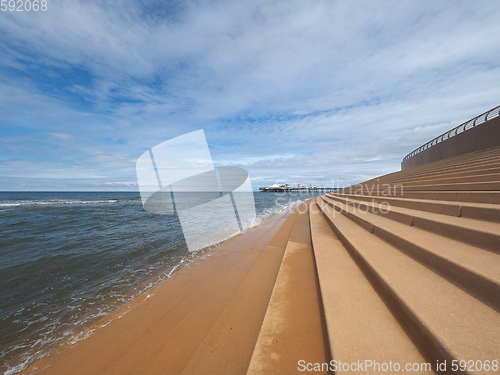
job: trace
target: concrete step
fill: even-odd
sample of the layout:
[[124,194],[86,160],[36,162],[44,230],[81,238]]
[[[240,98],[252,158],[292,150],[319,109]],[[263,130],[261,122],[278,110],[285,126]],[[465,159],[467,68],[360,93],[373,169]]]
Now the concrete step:
[[[242,284],[207,335],[203,340],[181,374],[225,374],[229,375],[238,374],[244,374],[247,370],[259,332],[266,312],[290,233],[283,231],[273,239],[273,245],[268,245]],[[295,222],[292,234],[297,226]]]
[[462,288],[474,296],[498,311],[500,311],[500,274],[498,270],[500,266],[500,256],[491,252],[417,228],[409,226],[405,223],[396,222],[391,219],[367,212],[339,202],[325,199],[324,202],[368,231],[407,254]]
[[[497,205],[500,204],[500,191],[458,191],[450,190],[448,191],[404,191],[403,195],[399,191],[395,191],[390,197],[401,197],[415,199],[447,201],[472,203],[493,204]],[[379,196],[384,196],[381,194],[377,194],[375,191],[374,195]]]
[[[460,165],[467,165],[470,163],[479,162],[485,160],[491,160],[500,155],[499,147],[495,147],[490,149],[482,150],[478,151],[456,156],[425,164],[412,168],[411,169],[417,172],[431,168],[435,169],[444,167],[448,166],[452,164]],[[406,172],[410,170],[408,169],[403,171]]]
[[[165,374],[179,374],[185,366],[210,327],[215,321],[221,309],[220,304],[224,305],[235,291],[234,286],[240,284],[246,275],[263,252],[252,248],[230,271],[218,280],[214,287],[207,290],[194,301],[183,309],[176,308],[174,311],[175,315],[167,314],[144,335],[136,336],[136,340],[125,349],[120,351],[120,355],[99,371],[101,373],[153,373],[155,368],[165,368]],[[156,346],[151,346],[150,342],[154,342]],[[226,285],[233,286],[227,289]],[[210,302],[206,300],[209,295]],[[168,347],[169,352],[164,352]]]
[[[451,174],[443,175],[439,173],[435,173],[429,176],[417,176],[409,178],[393,179],[389,180],[381,179],[370,186],[374,186],[388,184],[401,184],[404,186],[419,185],[423,183],[428,184],[460,183],[466,183],[496,181],[500,181],[500,173],[480,173],[477,171],[472,171],[466,174]],[[370,184],[365,184],[369,186]]]
[[[330,346],[330,356],[335,361],[348,364],[362,362],[369,360],[379,363],[397,363],[403,366],[408,363],[417,363],[421,364],[427,362],[423,357],[367,279],[339,240],[322,214],[314,200],[310,207],[310,216],[312,240],[327,330]],[[375,371],[370,367],[347,371],[337,370],[336,374],[371,373],[391,373],[387,371]],[[432,368],[422,368],[417,372],[423,374],[432,373]]]
[[390,184],[382,183],[375,185],[358,184],[338,191],[338,193],[345,194],[357,194],[382,195],[388,196],[401,195],[415,191],[419,192],[424,191],[491,191],[496,192],[500,191],[500,180],[479,182],[460,182],[456,181],[452,183],[436,183],[428,182],[424,180],[419,183],[404,184],[402,183],[394,183]]
[[332,199],[359,209],[362,212],[369,212],[408,225],[425,230],[459,241],[494,252],[500,253],[500,224],[462,217],[451,216],[438,213],[427,212],[420,210],[416,207],[412,208],[407,208],[391,206],[388,202],[382,203],[372,202],[334,195],[330,195],[326,198]]
[[435,174],[460,173],[468,173],[476,169],[480,170],[485,169],[491,169],[498,168],[499,166],[498,156],[493,156],[487,159],[475,161],[466,160],[462,163],[454,159],[449,159],[449,163],[446,165],[438,165],[434,163],[429,164],[401,171],[391,173],[365,181],[367,183],[371,183],[377,180],[389,180],[397,178],[410,178],[414,176],[419,176],[423,177],[427,176],[431,176]]
[[420,184],[404,185],[404,192],[419,191],[448,191],[452,190],[457,191],[500,191],[500,180],[496,180],[498,181],[494,181],[463,183],[459,182],[451,183],[444,183],[428,184],[424,181]]
[[418,167],[392,173],[374,178],[365,182],[373,182],[379,179],[387,180],[395,178],[410,178],[414,176],[421,176],[419,177],[431,176],[435,174],[462,173],[469,173],[475,169],[479,170],[486,169],[493,169],[499,167],[499,155],[493,156],[484,159],[472,161],[470,160],[464,160],[463,162],[453,159],[449,159],[449,163],[446,165],[437,165],[432,163]]
[[421,182],[425,182],[426,184],[445,183],[453,183],[480,182],[499,181],[500,173],[480,173],[476,170],[477,171],[472,171],[467,174],[453,174],[444,176],[439,173],[436,173],[431,176],[412,178],[399,181],[405,185],[417,183]]
[[401,181],[414,178],[414,177],[423,178],[432,177],[438,175],[445,177],[450,176],[466,176],[474,174],[476,171],[481,174],[498,173],[500,172],[500,165],[489,163],[474,165],[467,165],[467,167],[455,168],[432,169],[418,173],[405,173],[405,171],[396,172],[368,180],[364,183],[371,184],[380,181],[386,182]]
[[[369,232],[345,216],[335,212],[333,208],[320,199],[318,204],[329,224],[388,306],[412,340],[431,363],[447,361],[448,365],[454,360],[468,360],[472,358],[476,361],[490,361],[497,358],[500,348],[500,314],[496,311],[395,248]],[[485,374],[492,374],[496,371],[484,371]],[[454,373],[473,373],[465,371],[458,371]],[[452,372],[448,366],[448,374]]]
[[435,173],[439,174],[444,173],[467,172],[473,171],[475,169],[483,169],[498,168],[499,166],[498,155],[495,155],[475,160],[465,159],[462,161],[455,159],[448,159],[448,163],[445,165],[439,165],[432,163],[418,167],[401,171],[378,177],[379,179],[383,179],[395,177],[429,176]]
[[459,217],[464,217],[474,219],[479,219],[485,221],[500,222],[500,205],[463,202],[433,200],[417,199],[402,198],[349,194],[336,194],[331,193],[326,196],[332,196],[334,195],[351,199],[371,202],[382,203],[386,202],[392,206],[407,208]]
[[494,166],[485,167],[477,166],[470,166],[467,170],[450,168],[450,169],[443,171],[437,171],[431,170],[426,173],[418,174],[404,175],[396,174],[392,176],[384,176],[364,182],[368,185],[380,183],[401,183],[416,180],[424,180],[438,177],[445,178],[455,177],[457,178],[473,176],[476,174],[486,175],[493,174],[500,174],[500,166]]
[[[239,289],[265,250],[270,251],[278,251],[280,240],[289,236],[293,228],[297,215],[291,214],[280,228],[264,251],[258,250],[253,248],[248,252],[249,258],[242,258],[229,273],[219,278],[216,287],[199,299],[197,303],[173,329],[161,332],[165,337],[161,345],[156,348],[150,348],[150,354],[139,366],[135,360],[134,374],[151,374],[158,368],[166,369],[164,374],[180,374],[184,369],[227,306]],[[130,372],[130,364],[121,364],[113,366],[113,370],[119,373],[127,368]],[[131,351],[141,350],[143,344],[139,344]]]
[[[285,253],[258,338],[248,369],[247,374],[297,374],[298,364],[300,360],[310,363],[323,363],[328,362],[328,351],[326,347],[323,333],[321,307],[311,244],[308,205],[304,204],[300,207],[300,213],[286,247]],[[325,370],[316,373],[326,373]]]
[[397,180],[402,180],[406,178],[410,178],[417,177],[422,178],[431,177],[437,175],[442,175],[458,173],[466,173],[478,171],[485,169],[492,169],[500,167],[499,153],[500,148],[496,148],[495,154],[487,154],[486,150],[477,152],[482,156],[471,157],[472,154],[464,155],[424,165],[401,171],[392,173],[365,181],[364,184],[372,184],[382,180],[385,183],[391,183]]

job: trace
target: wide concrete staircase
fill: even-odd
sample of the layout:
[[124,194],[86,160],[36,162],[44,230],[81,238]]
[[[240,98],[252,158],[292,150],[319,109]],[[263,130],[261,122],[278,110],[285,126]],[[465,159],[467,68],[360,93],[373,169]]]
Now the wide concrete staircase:
[[[427,361],[433,364],[447,362],[447,373],[489,373],[479,366],[487,361],[498,360],[500,348],[500,147],[498,147],[391,174],[319,198],[311,205],[311,223],[313,243],[333,359],[344,353],[351,361],[357,358],[372,358],[378,349],[381,353],[380,361],[398,357],[383,349],[389,348],[410,357],[409,340]],[[345,311],[361,311],[366,313],[359,321],[375,320],[378,313],[386,317],[387,328],[381,329],[383,323],[376,321],[362,326],[355,320],[346,322]],[[359,296],[364,292],[354,292],[357,282],[376,295],[370,303]],[[479,361],[464,368],[452,369],[453,360]],[[393,335],[393,344],[383,344],[388,335]],[[351,346],[356,354],[346,344],[345,337],[354,341]],[[346,266],[338,264],[342,256],[346,259]],[[338,280],[339,276],[344,278],[345,287]],[[356,334],[353,327],[363,327]],[[345,294],[345,288],[353,289],[349,294]],[[366,305],[353,307],[366,301]],[[363,334],[369,334],[364,341]]]
[[72,349],[47,357],[25,373],[76,374],[296,374],[304,373],[371,374],[405,373],[499,374],[500,351],[500,151],[499,147],[433,163],[380,177],[303,203],[291,212],[276,216],[266,226],[231,240],[210,258],[198,264],[196,273],[182,272],[173,282],[157,289],[154,298],[146,299],[126,314]]
[[[383,176],[307,202],[310,231],[325,334],[326,360],[336,360],[336,373],[427,373],[431,372],[458,373],[500,373],[497,366],[500,353],[500,148],[498,147]],[[299,290],[292,275],[300,274],[304,267],[298,258],[309,250],[305,235],[300,250],[289,242],[248,370],[249,374],[296,373],[291,369],[300,359],[311,362],[304,351],[310,344],[299,341],[280,344],[283,338],[301,337],[302,321],[292,317],[303,307],[295,293]],[[282,358],[290,358],[290,367],[284,370]]]

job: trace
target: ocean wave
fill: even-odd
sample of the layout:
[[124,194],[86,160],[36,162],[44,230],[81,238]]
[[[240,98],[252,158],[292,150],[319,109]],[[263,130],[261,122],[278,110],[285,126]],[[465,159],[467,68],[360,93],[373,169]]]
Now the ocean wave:
[[99,200],[90,201],[82,200],[66,200],[54,199],[56,200],[34,201],[10,201],[12,202],[6,201],[0,202],[0,207],[12,207],[35,206],[62,205],[80,205],[103,204],[108,204],[117,203],[119,199]]
[[304,201],[300,200],[289,202],[282,204],[275,203],[276,205],[265,209],[260,213],[253,218],[249,223],[242,223],[242,229],[232,233],[222,236],[215,241],[211,243],[205,244],[194,251],[193,253],[202,252],[215,247],[228,240],[236,236],[244,233],[262,224],[269,219],[275,215],[286,212],[295,208],[300,205]]
[[295,200],[297,201],[292,201],[282,204],[277,204],[274,206],[266,208],[259,214],[248,224],[243,227],[243,233],[263,223],[274,215],[282,213],[294,209],[305,201],[301,200]]

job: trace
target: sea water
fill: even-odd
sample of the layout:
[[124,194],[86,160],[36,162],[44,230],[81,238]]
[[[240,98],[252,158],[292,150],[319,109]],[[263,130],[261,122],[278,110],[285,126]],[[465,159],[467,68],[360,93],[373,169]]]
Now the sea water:
[[[16,373],[61,343],[81,337],[83,329],[142,292],[168,277],[205,251],[188,252],[181,225],[176,215],[155,215],[144,210],[138,192],[109,193],[97,192],[0,192],[0,371],[9,374]],[[251,226],[258,225],[274,214],[289,209],[300,202],[319,195],[311,192],[287,193],[255,192],[254,197],[257,216]],[[218,241],[222,241],[236,233],[222,233]]]

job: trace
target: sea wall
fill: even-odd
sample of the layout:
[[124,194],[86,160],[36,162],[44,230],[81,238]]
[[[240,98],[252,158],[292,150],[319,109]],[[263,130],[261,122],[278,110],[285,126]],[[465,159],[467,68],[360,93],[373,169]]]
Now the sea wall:
[[403,170],[425,164],[455,156],[486,149],[500,145],[500,117],[496,117],[477,126],[472,127],[460,133],[430,147],[414,155],[404,159],[401,164],[401,169]]

